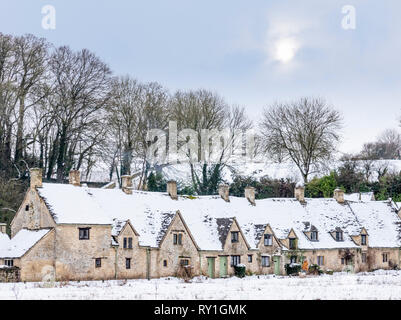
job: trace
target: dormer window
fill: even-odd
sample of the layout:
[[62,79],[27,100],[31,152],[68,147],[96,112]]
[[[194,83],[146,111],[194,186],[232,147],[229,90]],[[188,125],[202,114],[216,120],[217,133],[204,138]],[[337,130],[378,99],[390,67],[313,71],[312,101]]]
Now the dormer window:
[[271,246],[272,244],[272,235],[270,234],[265,234],[264,237],[264,245],[267,246]]
[[366,235],[361,235],[361,245],[366,245],[367,243],[367,239]]
[[316,231],[312,231],[311,234],[311,241],[318,241],[318,232]]
[[239,242],[239,232],[237,231],[233,232],[231,232],[231,241],[232,243],[236,243]]
[[174,235],[173,233],[173,244],[176,245],[182,245],[182,234],[180,233],[177,234],[176,232]]
[[336,241],[343,241],[343,232],[341,231],[336,231],[335,234]]
[[295,250],[296,248],[296,238],[289,238],[289,249],[291,250]]

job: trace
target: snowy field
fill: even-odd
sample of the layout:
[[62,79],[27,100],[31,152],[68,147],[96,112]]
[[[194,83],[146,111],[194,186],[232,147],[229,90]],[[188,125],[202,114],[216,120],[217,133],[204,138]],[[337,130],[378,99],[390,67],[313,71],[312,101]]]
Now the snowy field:
[[179,279],[170,278],[147,280],[74,282],[66,283],[55,283],[49,287],[49,284],[37,283],[4,283],[0,284],[0,299],[148,299],[152,300],[163,299],[234,299],[238,300],[255,299],[386,299],[401,299],[401,271],[386,271],[380,270],[375,272],[354,274],[336,273],[332,276],[328,275],[309,277],[305,278],[273,276],[254,276],[241,279],[237,278],[221,279],[209,279],[201,277],[193,279],[191,283],[186,283]]

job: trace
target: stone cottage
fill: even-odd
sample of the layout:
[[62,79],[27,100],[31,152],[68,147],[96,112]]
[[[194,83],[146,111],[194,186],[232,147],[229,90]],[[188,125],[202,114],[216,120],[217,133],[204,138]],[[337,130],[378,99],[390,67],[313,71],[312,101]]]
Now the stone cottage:
[[42,172],[38,169],[31,169],[31,186],[11,224],[11,240],[5,234],[5,227],[0,235],[0,270],[10,278],[10,268],[13,268],[15,277],[23,281],[152,278],[181,275],[182,271],[194,275],[202,274],[211,277],[226,277],[234,274],[234,265],[244,264],[248,273],[259,274],[285,274],[285,264],[298,263],[318,264],[322,269],[335,271],[348,270],[357,271],[390,268],[400,265],[400,219],[397,205],[391,201],[380,201],[346,200],[342,191],[337,188],[332,199],[305,199],[303,185],[297,185],[294,199],[287,198],[255,200],[255,189],[248,187],[245,191],[245,197],[230,197],[228,186],[220,186],[218,196],[202,196],[196,197],[178,196],[176,182],[169,181],[166,193],[137,191],[132,188],[131,176],[122,177],[122,189],[92,188],[81,185],[79,171],[70,171],[69,184],[42,183]]

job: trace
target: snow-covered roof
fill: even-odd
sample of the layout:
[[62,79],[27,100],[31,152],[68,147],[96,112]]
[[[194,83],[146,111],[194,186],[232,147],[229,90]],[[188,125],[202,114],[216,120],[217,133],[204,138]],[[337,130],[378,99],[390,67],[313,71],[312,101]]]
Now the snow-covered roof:
[[[369,245],[386,243],[386,247],[400,246],[400,242],[396,236],[398,226],[393,223],[400,220],[395,213],[393,205],[385,202],[379,205],[372,201],[366,202],[360,201],[341,204],[334,199],[305,199],[305,204],[290,198],[277,198],[257,200],[254,207],[244,198],[230,196],[230,202],[223,201],[220,196],[201,196],[193,198],[181,196],[176,200],[172,200],[166,193],[135,191],[131,194],[126,194],[119,189],[99,189],[60,184],[50,184],[44,183],[42,188],[38,188],[39,193],[50,207],[56,223],[93,224],[109,224],[113,226],[113,235],[118,234],[123,222],[129,220],[139,235],[139,244],[146,246],[157,247],[176,213],[180,212],[196,243],[203,250],[221,250],[233,219],[236,219],[248,243],[252,248],[256,248],[265,227],[268,223],[279,240],[287,238],[292,228],[297,235],[299,248],[304,249],[333,248],[352,248],[357,247],[350,236],[358,235],[364,226],[369,232]],[[310,241],[305,234],[312,224],[319,232],[318,241]],[[336,241],[331,234],[339,227],[344,233],[344,241]],[[370,215],[366,212],[377,212]]]
[[1,240],[0,244],[0,258],[20,258],[42,238],[50,231],[50,229],[32,230],[22,229],[11,239],[5,239]]

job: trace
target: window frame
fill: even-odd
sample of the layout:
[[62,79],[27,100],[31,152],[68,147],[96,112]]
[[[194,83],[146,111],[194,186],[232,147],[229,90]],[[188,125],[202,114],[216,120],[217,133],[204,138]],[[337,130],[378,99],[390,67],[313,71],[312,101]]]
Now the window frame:
[[290,257],[290,264],[295,263],[297,263],[297,256],[294,256],[294,255]]
[[[344,231],[335,231],[335,240],[338,241],[344,241],[343,232]],[[339,234],[339,238],[338,236]]]
[[[262,256],[261,259],[261,263],[262,267],[270,267],[271,265],[270,256]],[[267,260],[267,264],[265,263]]]
[[361,245],[367,245],[367,236],[365,235],[361,235]]
[[382,259],[383,263],[388,263],[388,253],[382,253]]
[[167,260],[163,260],[163,267],[167,267],[168,265],[168,264]]
[[248,254],[248,263],[252,263],[253,261],[253,255],[252,254]]
[[239,241],[239,231],[231,231],[231,243],[238,243]]
[[102,258],[95,258],[95,268],[101,268],[102,266]]
[[14,259],[4,259],[4,264],[8,267],[14,267]]
[[[239,255],[231,255],[231,267],[235,267],[237,265],[241,264],[241,256]],[[237,262],[236,264],[234,263]]]
[[[311,235],[310,237],[311,241],[318,241],[318,231],[311,231]],[[312,236],[315,235],[315,238]]]
[[125,264],[126,270],[127,270],[131,269],[131,262],[132,258],[125,258]]
[[296,242],[297,238],[289,238],[289,249],[292,250],[296,250],[297,248],[297,244]]
[[264,246],[272,246],[273,244],[273,238],[272,234],[267,234],[269,233],[265,234],[264,235]]
[[189,259],[180,259],[180,266],[185,267],[185,266],[189,266],[190,264],[190,263]]
[[324,256],[317,256],[317,264],[320,266],[324,266]]
[[362,252],[361,255],[361,262],[363,263],[367,263],[367,253],[366,252]]
[[[90,229],[92,228],[88,227],[84,227],[86,228],[78,228],[79,232],[79,240],[90,240]],[[87,236],[84,234],[86,233],[82,234],[83,231],[86,231],[87,232]]]

